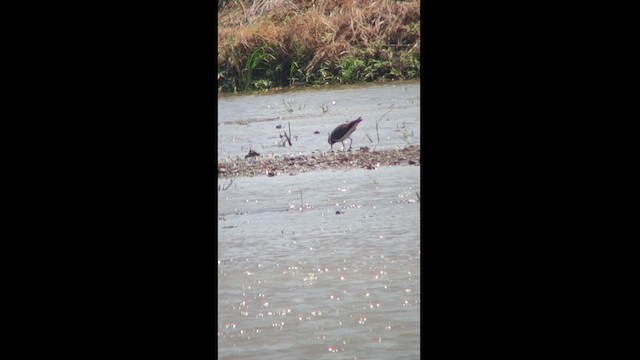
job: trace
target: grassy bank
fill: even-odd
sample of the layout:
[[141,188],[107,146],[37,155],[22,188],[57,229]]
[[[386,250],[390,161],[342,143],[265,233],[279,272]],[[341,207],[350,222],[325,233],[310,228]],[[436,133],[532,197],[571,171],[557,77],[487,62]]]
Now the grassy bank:
[[355,0],[218,0],[218,92],[263,91],[280,87],[354,83],[390,79],[411,79],[420,77],[420,2],[416,0],[405,1],[383,0],[370,1]]

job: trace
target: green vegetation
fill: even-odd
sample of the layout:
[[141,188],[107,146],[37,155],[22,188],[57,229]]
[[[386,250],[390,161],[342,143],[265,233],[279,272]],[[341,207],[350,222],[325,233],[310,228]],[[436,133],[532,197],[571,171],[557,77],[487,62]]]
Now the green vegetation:
[[218,92],[261,91],[288,86],[313,86],[329,84],[344,84],[395,79],[410,79],[420,77],[420,3],[416,0],[405,1],[385,0],[370,1],[353,0],[218,0]]

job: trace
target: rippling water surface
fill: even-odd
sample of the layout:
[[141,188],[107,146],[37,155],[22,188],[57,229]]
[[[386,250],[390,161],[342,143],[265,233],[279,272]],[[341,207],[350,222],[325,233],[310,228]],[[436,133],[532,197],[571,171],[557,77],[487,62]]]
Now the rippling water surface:
[[[420,205],[416,193],[420,193],[420,166],[396,166],[367,170],[363,169],[315,171],[291,176],[262,176],[237,178],[227,189],[218,193],[218,357],[223,359],[418,359],[420,352]],[[414,119],[412,144],[419,144],[419,101],[418,82],[394,86],[353,87],[322,91],[308,90],[287,94],[227,98],[219,100],[219,122],[230,121],[219,133],[219,158],[247,152],[236,148],[255,141],[248,134],[245,141],[229,141],[229,136],[240,134],[249,127],[265,126],[258,132],[265,138],[278,119],[241,124],[233,121],[261,117],[267,111],[236,107],[240,103],[259,104],[275,102],[276,97],[295,97],[310,107],[312,103],[333,99],[347,104],[324,125],[370,114],[393,104],[405,104],[400,120]],[[326,134],[319,140],[305,133],[305,141],[298,139],[291,148],[265,147],[264,152],[327,151]],[[326,113],[318,117],[290,119],[292,127],[314,129]],[[395,133],[390,125],[383,133],[390,138],[377,146],[391,148],[407,144],[405,139],[390,139]],[[364,143],[359,127],[352,137]],[[219,185],[229,185],[229,179],[218,179]],[[414,106],[408,106],[408,98],[413,98]]]
[[[310,89],[273,94],[241,96],[228,96],[218,99],[218,159],[242,157],[248,153],[250,147],[264,156],[270,154],[310,153],[312,151],[326,151],[330,149],[327,139],[330,131],[340,124],[362,117],[363,121],[352,135],[354,149],[366,146],[372,149],[387,149],[420,143],[420,83],[416,81],[408,81],[354,86],[343,86],[334,90],[324,90]],[[277,146],[282,143],[280,136],[285,129],[288,135],[290,125],[293,147]],[[338,150],[342,144],[334,144],[333,149]],[[349,146],[349,140],[344,145]]]

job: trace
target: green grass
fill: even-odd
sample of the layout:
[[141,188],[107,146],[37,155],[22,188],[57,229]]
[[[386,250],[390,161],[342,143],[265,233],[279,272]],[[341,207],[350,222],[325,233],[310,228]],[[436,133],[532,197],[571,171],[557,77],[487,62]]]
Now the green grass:
[[420,77],[420,3],[416,0],[399,1],[391,0],[379,0],[375,7],[370,1],[358,0],[344,1],[330,0],[314,3],[304,0],[259,1],[243,0],[218,1],[218,93],[235,92],[262,92],[289,86],[315,86],[391,80],[406,80]]
[[[270,86],[272,82],[268,79],[265,78],[268,72],[268,70],[276,59],[269,51],[272,49],[265,45],[255,49],[250,55],[247,60],[243,74],[244,90],[257,89],[261,89]],[[260,77],[254,81],[254,72],[258,75],[262,75],[261,72],[264,73],[264,77]]]

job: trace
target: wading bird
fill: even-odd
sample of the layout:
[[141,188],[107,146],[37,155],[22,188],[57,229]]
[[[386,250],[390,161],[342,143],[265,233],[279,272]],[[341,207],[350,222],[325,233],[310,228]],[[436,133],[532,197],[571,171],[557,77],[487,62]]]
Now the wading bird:
[[352,140],[350,136],[356,129],[359,122],[363,121],[361,117],[355,120],[345,124],[340,125],[334,129],[328,137],[328,141],[332,148],[333,144],[337,142],[342,142],[344,149],[345,147],[344,142],[347,138],[351,140],[349,150],[351,149]]

